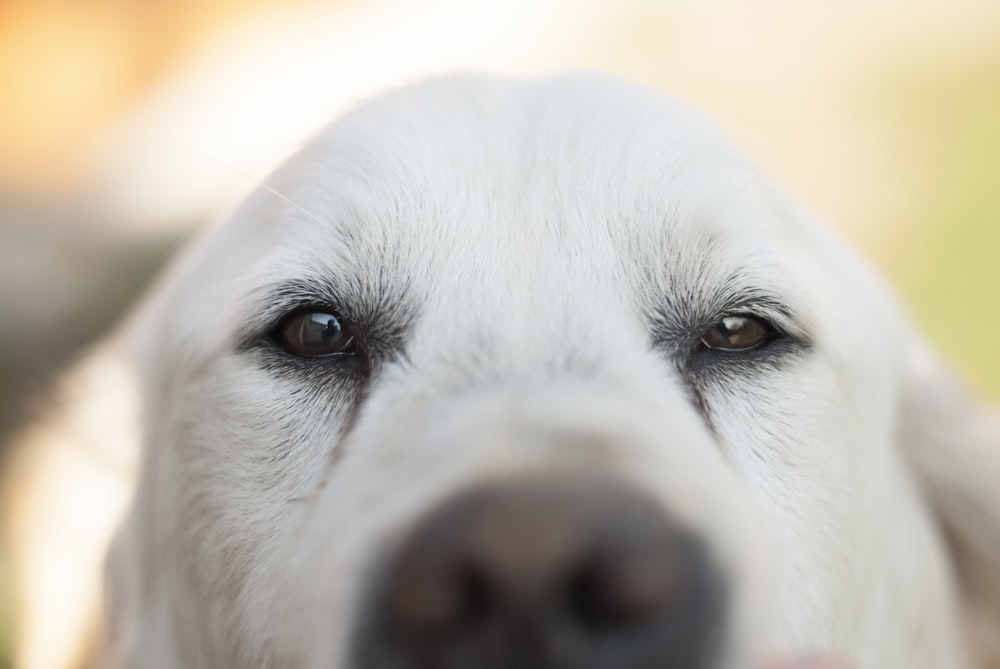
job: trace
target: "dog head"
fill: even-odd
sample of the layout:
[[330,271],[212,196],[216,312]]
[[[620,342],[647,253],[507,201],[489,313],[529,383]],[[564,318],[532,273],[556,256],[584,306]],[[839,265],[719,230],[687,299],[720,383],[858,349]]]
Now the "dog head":
[[[833,235],[774,187],[697,116],[660,95],[599,77],[567,77],[528,83],[460,77],[426,83],[367,104],[321,134],[179,264],[129,334],[140,351],[146,418],[142,474],[133,508],[112,558],[111,649],[118,657],[164,657],[163,666],[290,666],[382,669],[738,667],[769,649],[832,649],[871,666],[973,667],[961,615],[974,607],[977,622],[995,614],[1000,527],[987,480],[999,470],[995,435],[952,390],[874,277]],[[975,569],[979,605],[971,608],[952,572],[957,557]]]

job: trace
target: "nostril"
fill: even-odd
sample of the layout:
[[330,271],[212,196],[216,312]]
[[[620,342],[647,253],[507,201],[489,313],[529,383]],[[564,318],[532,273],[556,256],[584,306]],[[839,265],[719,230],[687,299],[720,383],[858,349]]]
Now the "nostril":
[[446,564],[437,562],[421,565],[409,564],[408,568],[396,574],[393,587],[389,589],[388,609],[393,626],[401,632],[413,634],[437,634],[463,631],[480,623],[488,617],[495,601],[488,576],[480,566],[471,561],[456,561]]
[[651,559],[627,560],[616,560],[601,556],[595,556],[572,571],[566,587],[568,615],[571,620],[592,633],[611,632],[655,618],[670,608],[676,588],[672,575],[659,564]]
[[481,624],[488,619],[496,605],[496,598],[489,581],[488,575],[476,564],[469,562],[460,567],[457,581],[461,596],[463,626],[467,628]]

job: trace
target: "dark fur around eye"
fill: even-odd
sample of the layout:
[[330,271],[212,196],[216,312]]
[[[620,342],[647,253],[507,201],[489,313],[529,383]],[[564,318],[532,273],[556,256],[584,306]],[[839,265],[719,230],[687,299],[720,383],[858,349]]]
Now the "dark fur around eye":
[[264,336],[258,338],[245,348],[259,356],[261,367],[278,376],[295,378],[303,381],[334,382],[341,383],[347,379],[357,384],[369,376],[372,363],[363,330],[344,318],[338,316],[334,310],[323,306],[307,306],[293,309],[274,324]]
[[751,292],[727,299],[724,308],[697,313],[688,304],[660,304],[649,313],[653,346],[668,355],[679,370],[694,377],[707,379],[725,375],[750,376],[769,369],[776,369],[811,348],[810,337],[802,326],[797,312],[773,296]]

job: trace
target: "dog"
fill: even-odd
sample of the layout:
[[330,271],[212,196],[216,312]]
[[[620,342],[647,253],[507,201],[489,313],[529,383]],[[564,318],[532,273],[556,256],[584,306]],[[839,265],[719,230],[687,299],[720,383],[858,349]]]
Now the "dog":
[[733,669],[753,666],[771,653],[821,652],[840,656],[866,669],[998,669],[1000,647],[1000,424],[927,348],[880,280],[832,233],[777,187],[696,113],[658,93],[597,75],[568,75],[526,83],[468,75],[432,80],[366,103],[325,130],[180,259],[113,339],[97,349],[69,379],[65,409],[31,437],[39,446],[19,464],[18,553],[26,565],[23,667],[402,669]]

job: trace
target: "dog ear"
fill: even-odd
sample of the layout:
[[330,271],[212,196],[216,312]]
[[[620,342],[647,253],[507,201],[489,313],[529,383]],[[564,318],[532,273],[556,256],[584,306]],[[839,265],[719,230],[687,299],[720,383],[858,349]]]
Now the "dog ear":
[[964,629],[978,669],[1000,669],[1000,415],[991,412],[979,398],[974,397],[945,365],[921,345],[913,348],[905,360],[899,433],[900,444],[905,455],[909,459],[947,543],[961,600]]

